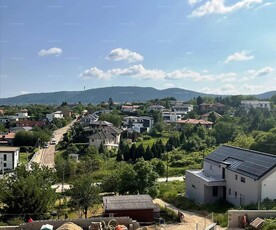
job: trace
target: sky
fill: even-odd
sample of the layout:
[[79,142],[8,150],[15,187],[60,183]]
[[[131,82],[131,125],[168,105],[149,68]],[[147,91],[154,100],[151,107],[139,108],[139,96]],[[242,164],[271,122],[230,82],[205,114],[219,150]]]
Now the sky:
[[0,0],[0,98],[10,97],[30,93],[62,91],[76,91],[109,86],[140,86],[161,89],[176,87],[199,92],[217,94],[256,94],[276,90],[276,0],[127,0]]

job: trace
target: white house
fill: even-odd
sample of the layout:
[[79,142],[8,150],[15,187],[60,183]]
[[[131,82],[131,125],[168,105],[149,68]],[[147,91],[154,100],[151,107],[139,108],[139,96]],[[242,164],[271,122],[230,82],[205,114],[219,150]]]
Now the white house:
[[236,206],[240,206],[254,204],[267,198],[272,200],[276,199],[276,191],[275,187],[276,177],[276,155],[269,154],[241,148],[224,145],[222,145],[204,159],[204,165],[202,170],[186,170],[186,195],[187,197],[200,203],[210,203],[220,199],[224,199]]
[[28,113],[29,112],[25,109],[21,110],[20,111],[16,113],[16,116],[20,119],[29,118]]
[[19,160],[20,148],[18,147],[6,147],[2,146],[1,148],[0,146],[0,169],[1,173],[4,167],[4,170],[14,170],[17,166],[19,164]]
[[168,111],[164,111],[163,113],[162,111],[162,117],[164,121],[169,123],[171,122],[175,122],[182,119],[184,115],[181,113]]
[[193,105],[191,104],[180,103],[176,103],[173,107],[172,105],[172,111],[174,112],[183,113],[181,114],[186,114],[192,111],[193,111]]
[[55,112],[50,114],[46,114],[46,117],[49,122],[51,122],[54,118],[61,119],[63,118],[63,114],[62,111],[57,111]]
[[241,106],[245,108],[245,109],[256,108],[266,109],[270,110],[271,108],[271,106],[270,101],[266,101],[250,100],[242,100],[241,102]]
[[123,105],[121,109],[122,112],[131,113],[136,112],[139,107],[138,105]]

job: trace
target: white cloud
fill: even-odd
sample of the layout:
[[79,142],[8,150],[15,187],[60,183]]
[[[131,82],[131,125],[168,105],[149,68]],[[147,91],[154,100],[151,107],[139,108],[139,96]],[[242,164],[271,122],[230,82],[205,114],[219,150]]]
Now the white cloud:
[[105,79],[105,80],[109,79],[113,76],[127,76],[148,80],[159,80],[164,79],[165,75],[165,72],[161,70],[155,69],[146,69],[141,65],[134,65],[127,68],[120,69],[122,68],[107,70],[108,71],[103,71],[95,67],[91,68],[92,69],[86,70],[80,74],[80,77],[84,79],[92,78]]
[[53,47],[55,48],[51,48],[47,50],[43,49],[39,51],[38,55],[43,57],[46,56],[55,55],[53,56],[58,56],[62,54],[62,49],[60,48]]
[[210,87],[205,87],[200,90],[200,92],[211,94],[228,95],[235,95],[240,94],[240,91],[236,89],[234,85],[230,84],[224,84],[226,85],[222,85],[222,87],[214,89],[208,88]]
[[188,4],[191,6],[193,6],[198,3],[202,1],[203,0],[188,0]]
[[275,70],[271,67],[265,67],[257,71],[253,74],[253,77],[259,77],[267,75],[274,71]]
[[244,61],[253,59],[255,57],[252,55],[250,55],[251,51],[242,50],[241,52],[237,52],[227,57],[227,58],[224,63],[227,63],[225,64],[235,61]]
[[80,74],[80,77],[84,79],[88,79],[92,78],[106,80],[110,79],[116,76],[127,76],[139,79],[150,80],[177,80],[190,79],[196,82],[201,81],[214,81],[231,82],[235,81],[236,73],[224,73],[217,75],[213,75],[205,73],[198,72],[190,70],[177,70],[170,72],[166,72],[160,69],[146,69],[143,65],[139,64],[140,65],[133,65],[126,68],[120,68],[112,69],[105,71],[101,70],[96,67],[91,68],[86,70]]
[[257,10],[270,6],[275,4],[271,2],[267,2],[263,4],[255,9],[256,10]]
[[262,3],[262,0],[242,0],[238,2],[233,5],[229,6],[225,6],[224,1],[225,0],[211,0],[209,1],[208,1],[203,5],[200,6],[192,12],[190,16],[193,17],[200,17],[211,14],[223,14],[230,13],[237,10],[244,8],[248,8],[252,5],[255,4]]
[[128,49],[127,49],[118,48],[114,49],[108,54],[107,59],[115,61],[119,61],[124,60],[128,61],[130,63],[142,61],[144,60],[144,57],[140,54],[139,53],[128,50]]
[[31,92],[23,90],[21,90],[20,93],[20,95],[28,94],[32,93]]

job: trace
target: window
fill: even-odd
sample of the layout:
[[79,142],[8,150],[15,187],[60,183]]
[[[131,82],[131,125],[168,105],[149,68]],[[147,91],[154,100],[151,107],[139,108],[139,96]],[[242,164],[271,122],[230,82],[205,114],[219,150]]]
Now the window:
[[7,167],[7,163],[4,163],[3,166],[5,169]]
[[196,189],[195,185],[193,184],[192,183],[192,188]]
[[214,197],[218,196],[218,187],[217,186],[213,186],[213,196],[216,196]]
[[241,182],[245,183],[245,178],[243,177],[241,177]]
[[231,195],[231,189],[229,187],[228,194]]
[[235,198],[237,198],[237,192],[235,190]]
[[213,170],[213,165],[210,165],[210,169]]
[[235,178],[237,181],[238,178],[237,174],[235,174]]
[[3,160],[6,161],[7,161],[7,154],[4,154]]

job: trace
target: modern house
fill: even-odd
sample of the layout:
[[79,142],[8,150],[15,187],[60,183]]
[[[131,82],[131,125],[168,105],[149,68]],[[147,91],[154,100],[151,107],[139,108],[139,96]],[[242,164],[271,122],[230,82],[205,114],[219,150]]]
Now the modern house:
[[124,216],[128,216],[131,218],[140,222],[153,222],[155,217],[160,211],[158,207],[154,204],[152,198],[148,195],[122,195],[118,196],[104,196],[103,199],[104,216],[117,217]]
[[4,167],[5,172],[7,170],[14,170],[17,166],[19,163],[19,158],[20,148],[18,147],[6,147],[2,146],[1,148],[0,146],[0,169],[1,173]]
[[94,114],[88,114],[80,118],[80,123],[85,126],[90,124],[96,121],[98,121],[99,117],[98,115]]
[[276,175],[276,155],[273,155],[261,152],[224,145],[222,145],[204,159],[204,165],[202,170],[186,170],[186,195],[187,197],[200,203],[210,203],[220,199],[224,199],[236,206],[255,204],[259,201],[263,201],[265,198],[276,199],[276,191],[275,187]]
[[153,126],[154,122],[154,120],[152,117],[144,116],[139,117],[135,116],[127,116],[129,117],[124,117],[123,124],[124,127],[128,129],[129,132],[135,131],[139,133],[147,132],[151,130]]
[[241,107],[246,108],[244,109],[257,108],[266,109],[270,110],[271,108],[271,106],[270,101],[266,101],[250,100],[242,100],[241,103]]
[[192,111],[193,111],[193,106],[192,104],[188,104],[184,102],[176,102],[175,105],[172,106],[172,111],[175,112],[186,114]]
[[29,118],[28,113],[29,112],[25,109],[24,109],[22,110],[21,110],[16,113],[16,117],[18,117],[20,119],[25,119]]
[[183,114],[182,113],[167,111],[163,111],[162,113],[162,117],[164,121],[168,123],[175,122],[182,119],[183,118]]
[[53,122],[51,121],[55,118],[58,119],[62,119],[63,118],[63,114],[62,111],[57,111],[55,112],[50,114],[46,114],[46,118],[49,122]]
[[204,126],[206,128],[211,129],[213,125],[213,122],[203,120],[191,119],[187,119],[185,120],[180,120],[176,121],[178,127],[181,128],[181,126],[186,124],[197,125]]

